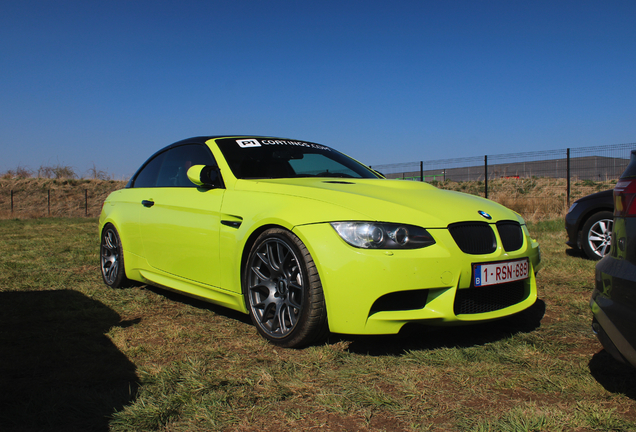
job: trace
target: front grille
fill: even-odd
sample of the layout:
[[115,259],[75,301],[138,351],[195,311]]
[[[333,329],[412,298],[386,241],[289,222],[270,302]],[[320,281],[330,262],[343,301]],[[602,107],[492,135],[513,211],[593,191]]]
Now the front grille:
[[458,246],[464,253],[476,255],[481,254],[488,254],[496,251],[496,238],[492,229],[489,224],[477,222],[468,222],[466,223],[457,223],[449,225],[448,229],[453,238]]
[[523,232],[519,223],[514,221],[501,221],[496,224],[499,235],[501,239],[504,250],[508,252],[515,251],[521,248],[523,244]]
[[458,289],[455,297],[454,310],[455,315],[484,313],[499,310],[513,305],[519,303],[527,298],[528,294],[525,287],[524,281],[516,281],[511,283],[481,287],[474,287],[466,289]]

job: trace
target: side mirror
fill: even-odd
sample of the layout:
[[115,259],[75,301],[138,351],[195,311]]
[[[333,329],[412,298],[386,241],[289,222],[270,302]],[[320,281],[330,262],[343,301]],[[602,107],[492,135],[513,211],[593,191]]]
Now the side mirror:
[[194,165],[188,169],[187,174],[189,180],[199,187],[214,188],[222,187],[222,183],[218,167],[207,165]]

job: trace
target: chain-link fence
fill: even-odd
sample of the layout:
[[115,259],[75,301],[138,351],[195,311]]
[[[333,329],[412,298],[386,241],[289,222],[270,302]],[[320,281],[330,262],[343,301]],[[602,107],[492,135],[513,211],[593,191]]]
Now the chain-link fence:
[[103,202],[110,192],[124,187],[125,182],[96,180],[58,180],[31,178],[29,179],[0,179],[0,219],[15,218],[60,217],[95,217],[99,216]]

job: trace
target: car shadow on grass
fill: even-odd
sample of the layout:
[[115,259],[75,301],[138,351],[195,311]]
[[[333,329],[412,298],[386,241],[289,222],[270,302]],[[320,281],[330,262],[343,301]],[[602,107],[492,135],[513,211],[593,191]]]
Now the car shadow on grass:
[[[425,350],[443,347],[466,347],[480,345],[498,340],[520,332],[530,332],[539,327],[545,311],[545,304],[542,300],[538,299],[533,306],[518,314],[504,319],[481,324],[453,326],[426,326],[418,324],[408,324],[396,335],[362,336],[330,334],[327,343],[335,343],[346,340],[349,344],[349,352],[356,353],[381,356],[386,355],[400,355],[409,350]],[[144,284],[143,288],[149,290],[170,300],[201,309],[206,309],[218,315],[250,326],[254,326],[249,315],[173,291]],[[259,337],[255,330],[254,337]],[[324,340],[317,344],[323,344]]]
[[479,324],[455,326],[428,326],[413,324],[404,326],[398,335],[373,336],[357,336],[331,335],[330,342],[335,341],[335,337],[349,342],[349,352],[376,356],[393,355],[401,355],[410,350],[430,350],[445,347],[468,347],[481,345],[503,339],[517,333],[528,333],[538,328],[545,313],[545,302],[538,299],[533,306],[518,314],[504,319]]
[[583,250],[577,249],[576,249],[569,248],[565,249],[565,254],[570,257],[583,259],[585,260],[592,261],[585,253]]
[[108,431],[109,416],[134,401],[138,389],[136,368],[105,334],[112,326],[127,326],[135,323],[121,322],[118,314],[103,304],[73,290],[0,292],[0,431]]
[[161,288],[150,285],[143,285],[143,288],[172,301],[188,305],[200,309],[205,309],[210,311],[217,315],[246,324],[252,325],[249,315],[235,310],[212,303],[196,297],[192,297],[179,292],[172,291],[168,289]]
[[633,400],[636,400],[636,369],[632,367],[616,361],[606,350],[602,350],[593,356],[588,365],[592,376],[600,384],[609,392],[623,394]]

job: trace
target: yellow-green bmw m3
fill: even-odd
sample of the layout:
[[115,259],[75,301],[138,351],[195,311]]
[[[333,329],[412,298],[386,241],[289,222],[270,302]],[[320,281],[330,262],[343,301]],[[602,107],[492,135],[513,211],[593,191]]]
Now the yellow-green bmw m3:
[[427,183],[385,179],[382,175],[330,147],[314,143],[280,138],[248,136],[211,136],[187,139],[168,146],[148,158],[123,189],[112,193],[105,201],[100,218],[102,276],[107,286],[122,287],[132,280],[175,290],[249,314],[260,334],[277,346],[298,347],[318,342],[330,332],[349,334],[393,334],[411,322],[435,325],[478,322],[505,317],[530,307],[537,299],[535,276],[540,264],[539,246],[530,236],[520,215],[494,202],[471,195],[437,189]]

